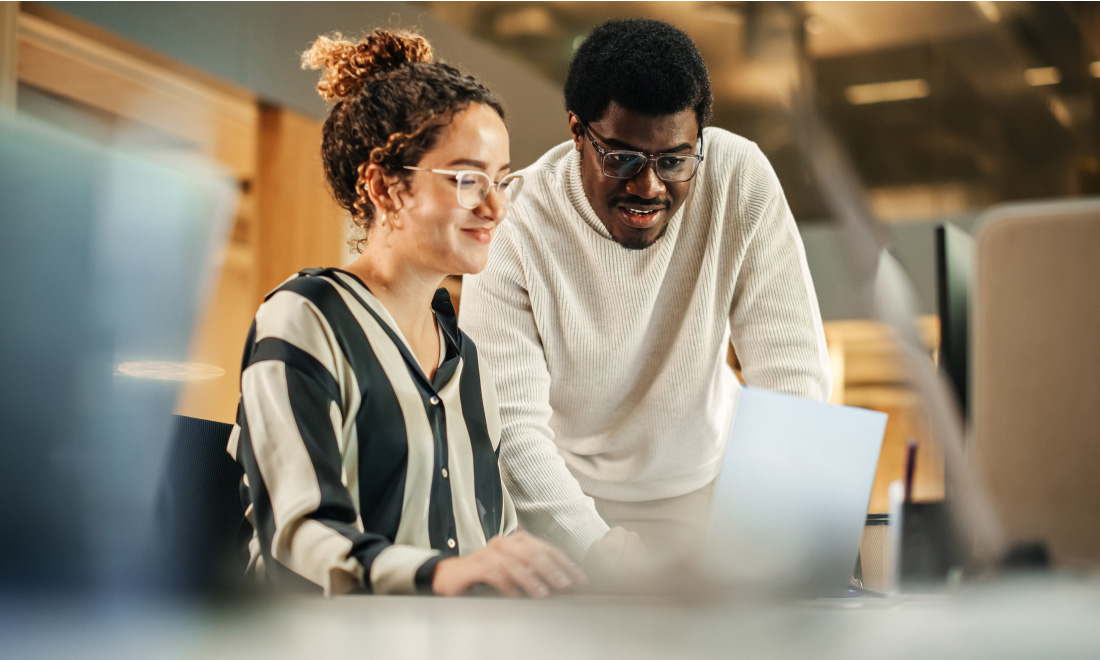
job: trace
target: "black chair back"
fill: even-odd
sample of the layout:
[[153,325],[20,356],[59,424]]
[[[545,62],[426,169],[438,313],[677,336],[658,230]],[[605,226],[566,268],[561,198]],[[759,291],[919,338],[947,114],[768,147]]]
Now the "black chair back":
[[159,562],[167,587],[173,591],[199,595],[212,595],[238,591],[243,584],[248,558],[247,544],[251,534],[251,527],[245,520],[240,494],[241,468],[227,452],[226,445],[233,427],[229,424],[177,415],[174,419],[173,429],[157,503],[159,527],[158,542],[164,562]]

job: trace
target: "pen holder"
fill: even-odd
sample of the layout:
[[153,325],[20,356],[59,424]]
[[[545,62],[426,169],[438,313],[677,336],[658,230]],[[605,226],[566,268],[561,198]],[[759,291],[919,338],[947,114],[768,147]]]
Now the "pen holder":
[[902,591],[924,591],[935,590],[945,585],[948,575],[952,568],[960,565],[960,553],[948,511],[943,501],[926,502],[905,502],[902,506],[900,538],[899,575]]

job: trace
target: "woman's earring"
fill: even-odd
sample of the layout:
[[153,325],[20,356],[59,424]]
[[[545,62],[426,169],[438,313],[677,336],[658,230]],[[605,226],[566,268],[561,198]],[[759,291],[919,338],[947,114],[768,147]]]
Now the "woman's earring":
[[386,212],[382,212],[380,220],[380,226],[385,229],[388,225],[388,216]]

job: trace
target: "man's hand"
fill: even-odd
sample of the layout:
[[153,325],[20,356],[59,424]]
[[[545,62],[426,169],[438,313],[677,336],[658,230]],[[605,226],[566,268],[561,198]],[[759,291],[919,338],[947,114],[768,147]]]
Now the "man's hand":
[[444,559],[437,564],[431,588],[436,595],[453,596],[463,595],[475,584],[486,584],[505,597],[516,597],[523,595],[533,598],[544,598],[554,592],[587,585],[588,581],[583,571],[567,559],[563,553],[544,542],[523,532],[507,537],[492,537],[486,546],[466,556]]
[[586,572],[599,582],[611,587],[622,587],[642,576],[648,569],[648,553],[638,534],[620,527],[614,527],[604,537],[592,544],[584,558],[584,565]]

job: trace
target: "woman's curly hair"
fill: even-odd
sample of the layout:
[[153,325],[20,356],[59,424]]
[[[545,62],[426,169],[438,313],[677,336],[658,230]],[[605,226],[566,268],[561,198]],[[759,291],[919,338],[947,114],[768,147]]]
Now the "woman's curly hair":
[[416,164],[437,142],[442,128],[449,124],[453,116],[475,102],[491,106],[504,119],[502,104],[485,86],[451,66],[434,61],[431,47],[423,37],[407,32],[376,29],[356,43],[343,39],[339,33],[320,37],[302,56],[302,68],[324,69],[317,89],[324,98],[335,103],[323,127],[322,159],[327,180],[338,203],[350,213],[359,233],[348,242],[361,253],[376,212],[366,193],[365,170],[370,163],[376,163],[405,182],[411,173],[403,167]]

